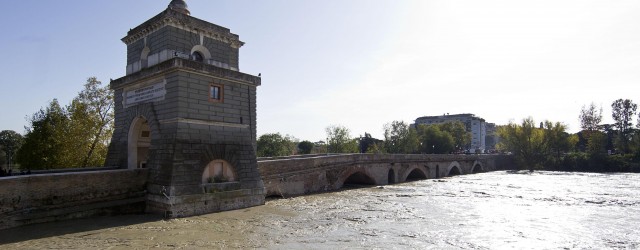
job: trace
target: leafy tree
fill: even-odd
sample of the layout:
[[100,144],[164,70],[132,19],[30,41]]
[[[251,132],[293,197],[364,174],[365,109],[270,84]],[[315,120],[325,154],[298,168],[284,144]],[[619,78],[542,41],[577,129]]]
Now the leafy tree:
[[113,110],[114,103],[113,96],[113,92],[106,86],[101,86],[101,82],[94,77],[90,77],[87,81],[83,89],[73,101],[69,109],[71,117],[71,130],[85,140],[82,141],[88,143],[83,147],[82,162],[82,168],[90,165],[95,166],[104,164],[108,146],[113,130],[113,121],[114,117]]
[[107,149],[113,130],[113,93],[105,86],[101,86],[101,82],[94,77],[90,77],[82,90],[67,107],[62,108],[56,100],[52,101],[48,107],[37,112],[30,119],[31,127],[27,129],[25,144],[18,160],[26,167],[34,169],[57,167],[75,167],[102,166],[106,157]]
[[497,132],[501,138],[501,141],[498,146],[502,149],[512,152],[521,166],[525,166],[531,171],[537,168],[541,168],[544,159],[543,154],[545,146],[544,133],[542,129],[536,128],[534,120],[530,117],[525,119],[524,119],[520,125],[511,122],[507,125],[499,127]]
[[461,150],[470,147],[471,142],[472,138],[472,134],[467,131],[465,124],[459,121],[453,122],[448,122],[440,124],[439,125],[441,131],[447,132],[453,137],[455,150]]
[[268,133],[260,136],[257,141],[257,156],[261,157],[265,157],[286,156],[295,154],[295,149],[297,145],[294,138],[290,136],[283,136],[279,133]]
[[6,163],[10,166],[7,167],[11,168],[15,154],[20,148],[24,142],[23,136],[12,130],[5,130],[0,132],[0,148],[4,154],[2,158],[4,162],[2,164]]
[[306,140],[299,143],[298,144],[298,153],[303,154],[310,154],[312,151],[314,147],[314,143]]
[[420,140],[420,152],[430,154],[444,154],[449,153],[455,149],[454,140],[453,136],[449,132],[441,130],[439,125],[431,125],[419,124],[417,130],[418,136]]
[[632,118],[636,113],[637,108],[637,104],[628,99],[618,99],[612,103],[612,116],[615,122],[615,125],[618,130],[618,134],[617,145],[623,153],[629,153],[629,143],[633,126],[632,122]]
[[419,142],[416,130],[412,128],[407,124],[403,121],[394,121],[384,125],[384,132],[385,140],[384,145],[386,152],[393,154],[409,154],[414,153],[418,151]]
[[[359,143],[359,149],[361,153],[365,153],[369,152],[372,147],[374,147],[378,148],[377,144],[380,144],[384,141],[376,139],[371,136],[371,134],[365,132],[365,136],[360,138]],[[379,151],[379,149],[375,150],[373,151]]]
[[598,108],[593,102],[587,107],[583,106],[579,116],[580,121],[582,129],[590,132],[598,130],[600,124],[602,120],[602,107]]
[[328,142],[328,151],[331,153],[358,153],[358,145],[357,140],[351,137],[349,129],[343,126],[339,125],[332,125],[328,127],[327,126],[326,130]]
[[22,168],[33,169],[48,169],[54,167],[59,167],[64,166],[65,162],[63,160],[65,152],[64,143],[69,120],[64,111],[55,98],[46,109],[41,109],[30,118],[31,127],[27,128],[27,132],[23,146],[18,151],[16,157],[17,162],[20,163]]
[[562,153],[569,151],[575,143],[572,144],[571,136],[566,132],[567,126],[559,122],[554,123],[549,121],[544,121],[544,141],[546,145],[546,148],[550,155],[553,155],[553,164],[556,165],[560,163],[561,159]]

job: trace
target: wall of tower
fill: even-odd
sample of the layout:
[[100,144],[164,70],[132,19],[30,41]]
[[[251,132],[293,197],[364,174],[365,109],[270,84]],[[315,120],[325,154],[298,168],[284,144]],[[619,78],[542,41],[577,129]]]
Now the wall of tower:
[[197,45],[201,45],[208,49],[211,54],[211,60],[226,64],[234,68],[239,68],[239,49],[233,48],[230,44],[219,41],[206,36],[201,37],[198,33],[193,32],[172,26],[165,26],[148,35],[145,42],[144,38],[132,43],[127,46],[127,65],[133,64],[141,60],[141,56],[145,46],[149,48],[149,55],[157,54],[165,50],[171,50],[180,52],[185,55],[190,55],[193,47]]

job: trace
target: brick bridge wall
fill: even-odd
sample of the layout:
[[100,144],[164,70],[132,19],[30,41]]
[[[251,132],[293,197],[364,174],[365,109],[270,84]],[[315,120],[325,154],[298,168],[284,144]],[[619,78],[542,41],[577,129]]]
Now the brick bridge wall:
[[311,193],[329,191],[340,189],[344,185],[345,181],[371,185],[383,185],[402,182],[414,179],[438,178],[456,174],[467,174],[486,171],[491,171],[508,168],[510,163],[509,156],[499,155],[401,155],[379,154],[351,154],[347,155],[318,155],[314,156],[267,158],[259,159],[258,167],[264,182],[267,196],[279,196],[286,197]]
[[5,177],[0,179],[0,230],[28,224],[117,213],[131,213],[144,212],[148,170],[143,170],[106,170],[64,173],[51,173],[22,176]]

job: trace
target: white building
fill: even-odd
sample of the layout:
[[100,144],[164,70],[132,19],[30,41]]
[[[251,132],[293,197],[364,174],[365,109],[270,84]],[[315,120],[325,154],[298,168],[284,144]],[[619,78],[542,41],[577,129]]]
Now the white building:
[[433,124],[440,124],[442,123],[459,121],[465,124],[467,131],[471,132],[472,136],[471,143],[470,147],[468,148],[470,152],[477,152],[484,153],[486,148],[485,138],[487,134],[486,123],[484,119],[477,117],[473,114],[457,114],[453,115],[429,116],[420,117],[415,120],[415,125],[422,124],[430,125]]

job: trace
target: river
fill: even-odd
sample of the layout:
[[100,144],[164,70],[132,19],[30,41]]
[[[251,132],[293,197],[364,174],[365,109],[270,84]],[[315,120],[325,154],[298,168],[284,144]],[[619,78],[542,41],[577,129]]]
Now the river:
[[270,200],[263,206],[215,214],[168,220],[163,220],[151,215],[133,215],[75,220],[35,225],[0,231],[0,248],[5,249],[208,249],[231,248],[300,249],[524,249],[640,249],[640,174],[610,174],[554,172],[514,173],[500,171],[440,179],[434,179],[377,187],[368,187],[283,199]]

